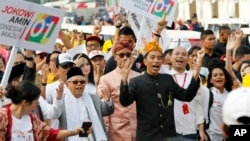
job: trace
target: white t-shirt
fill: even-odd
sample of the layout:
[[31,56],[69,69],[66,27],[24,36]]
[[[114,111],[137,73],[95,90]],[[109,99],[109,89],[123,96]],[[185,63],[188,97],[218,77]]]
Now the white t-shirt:
[[34,138],[32,128],[32,124],[31,119],[29,115],[23,115],[21,119],[18,119],[13,116],[12,117],[12,130],[11,139],[14,141],[34,141]]
[[[176,131],[177,133],[185,135],[192,134],[196,134],[197,130],[197,125],[203,123],[204,121],[204,113],[203,106],[199,103],[201,103],[200,100],[200,95],[196,95],[194,99],[193,100],[189,102],[185,102],[175,99],[174,100],[174,112]],[[171,71],[173,78],[177,84],[181,87],[187,89],[190,84],[193,77],[193,72],[191,71],[186,71],[181,74],[180,74],[176,71],[173,68]],[[183,109],[183,106],[187,104],[186,109]]]
[[208,131],[211,132],[219,134],[222,134],[221,126],[222,120],[222,110],[224,102],[227,97],[229,92],[225,89],[224,89],[223,93],[220,93],[220,91],[214,87],[211,87],[210,90],[212,91],[214,99],[212,106],[210,110],[210,120],[211,120]]

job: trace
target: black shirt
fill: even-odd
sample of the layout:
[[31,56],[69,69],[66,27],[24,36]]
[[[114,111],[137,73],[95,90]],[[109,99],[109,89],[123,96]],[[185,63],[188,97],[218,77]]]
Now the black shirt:
[[202,67],[208,67],[206,68],[210,67],[208,66],[211,59],[216,58],[220,58],[215,54],[214,53],[210,56],[207,54],[205,54],[202,65]]
[[213,51],[216,56],[220,57],[226,54],[226,43],[221,43],[218,41],[215,46],[214,50]]

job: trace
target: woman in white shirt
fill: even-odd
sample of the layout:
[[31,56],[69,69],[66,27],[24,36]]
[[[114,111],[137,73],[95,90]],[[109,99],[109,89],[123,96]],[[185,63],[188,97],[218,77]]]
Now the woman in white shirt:
[[226,98],[227,98],[229,92],[232,90],[233,82],[231,77],[224,67],[223,63],[219,63],[217,62],[221,61],[219,60],[214,61],[218,63],[214,64],[210,66],[212,67],[209,67],[209,72],[207,86],[213,94],[213,103],[210,109],[209,116],[210,114],[210,122],[209,127],[207,130],[207,132],[209,136],[211,141],[222,141],[223,139],[223,135],[220,125],[221,127],[222,119],[222,107]]

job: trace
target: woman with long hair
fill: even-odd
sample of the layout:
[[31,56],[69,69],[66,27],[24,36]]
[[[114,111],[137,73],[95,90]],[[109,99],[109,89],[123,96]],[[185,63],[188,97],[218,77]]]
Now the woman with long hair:
[[207,132],[211,141],[219,141],[223,140],[223,135],[222,131],[220,127],[222,120],[222,110],[223,104],[228,95],[228,93],[232,90],[233,82],[232,78],[225,68],[224,65],[220,64],[215,64],[210,67],[209,68],[209,73],[208,77],[207,86],[212,94],[213,100],[211,107],[209,110],[209,116],[210,122]]
[[94,79],[94,71],[93,66],[89,58],[86,54],[82,53],[80,53],[76,54],[73,58],[74,62],[75,62],[76,66],[80,67],[84,75],[87,76],[87,81],[84,92],[86,92],[90,94],[96,94],[96,85]]

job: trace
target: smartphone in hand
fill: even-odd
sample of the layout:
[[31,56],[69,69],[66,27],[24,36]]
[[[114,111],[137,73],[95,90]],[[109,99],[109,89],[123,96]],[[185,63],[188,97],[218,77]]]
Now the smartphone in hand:
[[84,121],[86,122],[83,122],[82,127],[84,129],[85,133],[80,132],[79,135],[79,137],[88,137],[87,129],[88,131],[89,129],[92,125],[92,122],[88,121],[89,122]]

